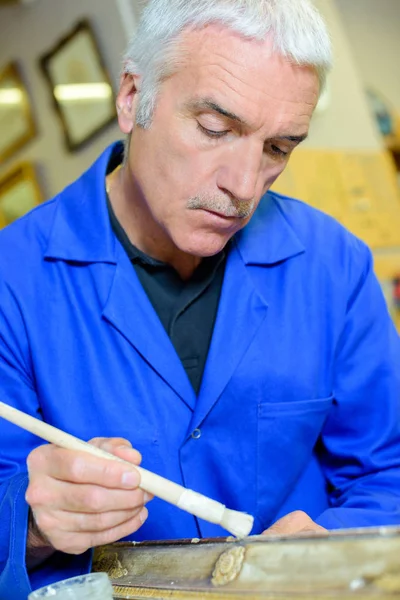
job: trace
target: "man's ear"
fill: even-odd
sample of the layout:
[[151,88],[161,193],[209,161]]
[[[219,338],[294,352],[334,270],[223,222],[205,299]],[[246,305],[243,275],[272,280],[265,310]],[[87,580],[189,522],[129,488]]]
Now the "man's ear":
[[119,91],[117,97],[117,110],[119,127],[124,134],[128,134],[131,133],[135,122],[138,100],[138,94],[140,78],[139,76],[124,72],[121,77]]

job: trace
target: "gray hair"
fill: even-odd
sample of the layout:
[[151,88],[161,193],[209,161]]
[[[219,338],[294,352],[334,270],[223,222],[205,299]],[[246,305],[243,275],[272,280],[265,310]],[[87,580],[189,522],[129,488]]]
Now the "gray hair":
[[143,12],[138,28],[129,45],[125,57],[124,71],[141,77],[140,95],[136,120],[137,124],[144,128],[150,127],[160,83],[177,71],[183,59],[179,52],[180,35],[187,28],[196,29],[211,23],[221,24],[248,38],[262,41],[271,33],[275,51],[295,63],[314,67],[319,77],[321,93],[325,86],[327,75],[332,65],[332,52],[330,38],[325,24],[321,16],[310,0],[149,0]]

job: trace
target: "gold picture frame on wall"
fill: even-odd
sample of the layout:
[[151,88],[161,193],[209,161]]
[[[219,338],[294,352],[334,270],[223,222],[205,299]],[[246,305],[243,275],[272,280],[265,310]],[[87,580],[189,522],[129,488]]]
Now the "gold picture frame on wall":
[[0,228],[5,227],[28,212],[43,201],[43,196],[38,182],[33,164],[29,163],[21,163],[0,179]]
[[62,126],[67,149],[71,152],[79,149],[115,120],[116,116],[115,97],[110,78],[101,55],[93,32],[90,23],[86,19],[81,21],[47,53],[40,58],[40,65],[50,88],[53,104]]
[[10,157],[36,136],[37,131],[31,108],[30,100],[19,69],[17,63],[11,62],[4,68],[0,72],[0,164]]

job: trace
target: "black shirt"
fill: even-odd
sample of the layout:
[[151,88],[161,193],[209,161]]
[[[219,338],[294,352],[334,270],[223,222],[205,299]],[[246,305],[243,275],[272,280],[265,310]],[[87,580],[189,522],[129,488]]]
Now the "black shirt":
[[126,252],[133,265],[137,275],[160,320],[171,340],[197,395],[199,392],[217,313],[224,276],[227,253],[226,249],[213,257],[205,258],[188,281],[183,281],[172,266],[149,257],[133,245],[117,219],[109,200],[107,198],[110,220],[114,233]]

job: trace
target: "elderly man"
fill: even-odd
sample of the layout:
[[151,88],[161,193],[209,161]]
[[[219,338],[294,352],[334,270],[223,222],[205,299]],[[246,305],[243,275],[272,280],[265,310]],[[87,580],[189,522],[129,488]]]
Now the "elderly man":
[[283,532],[400,523],[400,416],[399,409],[400,345],[373,271],[370,251],[332,219],[298,201],[267,192],[286,165],[292,152],[307,136],[311,118],[330,65],[330,44],[324,25],[308,0],[150,0],[127,56],[117,101],[119,125],[129,141],[109,147],[90,170],[57,197],[0,233],[0,381],[3,400],[62,429],[131,461],[132,467],[53,447],[3,421],[0,425],[1,488],[0,507],[0,597],[21,600],[32,588],[90,570],[91,548],[127,537],[134,540],[225,535],[223,530],[156,499],[145,507],[150,498],[138,488],[139,476],[134,466],[142,459],[145,467],[255,517],[254,534],[269,530]]

